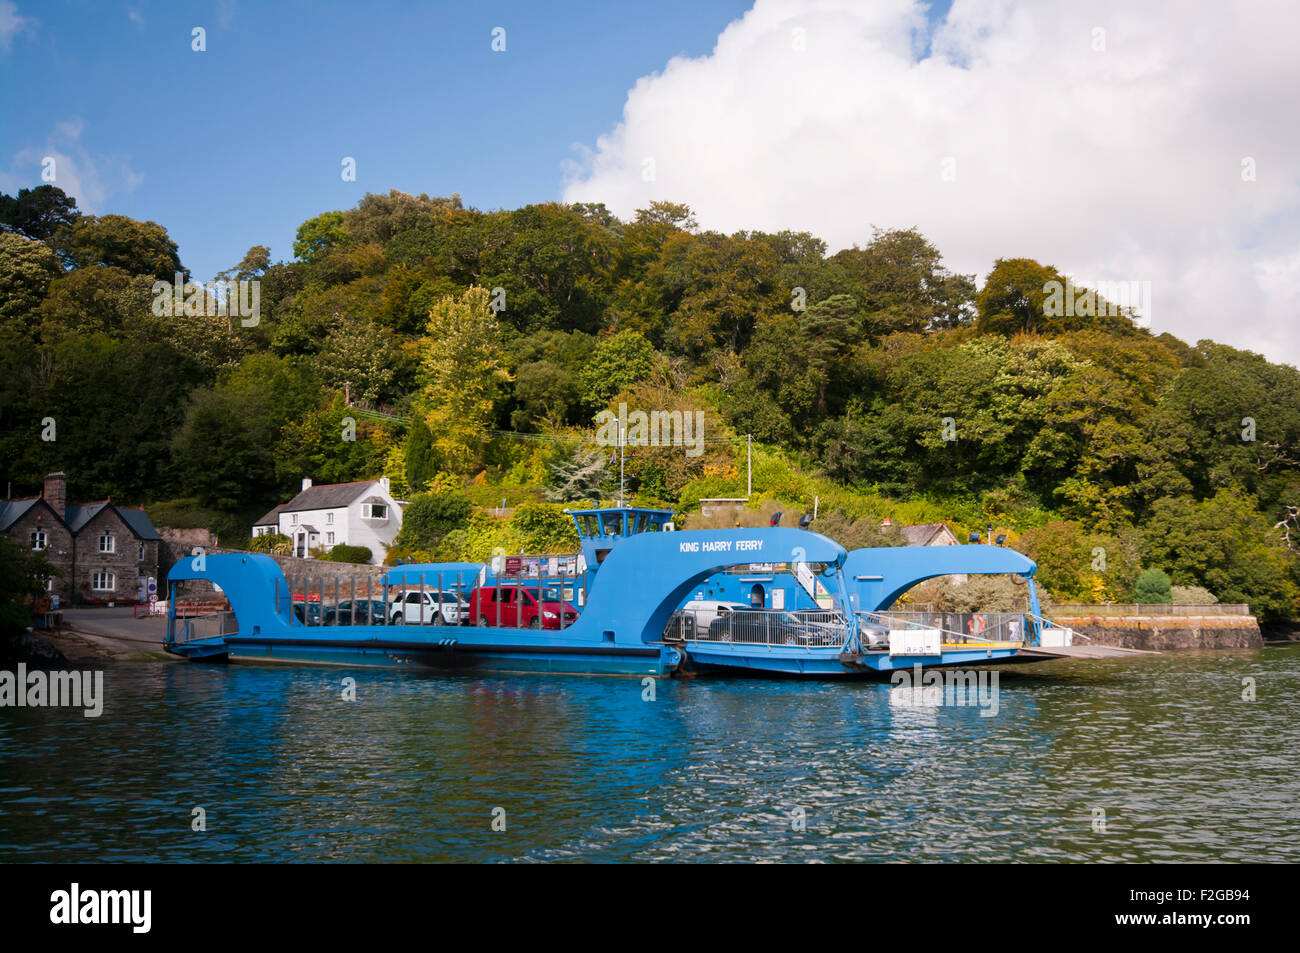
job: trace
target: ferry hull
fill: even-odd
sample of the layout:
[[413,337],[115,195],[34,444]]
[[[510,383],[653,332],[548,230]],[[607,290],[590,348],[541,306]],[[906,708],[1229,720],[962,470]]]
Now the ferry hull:
[[756,675],[819,678],[887,678],[895,670],[911,670],[917,665],[926,668],[971,667],[1040,661],[1042,657],[1024,657],[1018,648],[980,649],[959,649],[945,652],[938,656],[890,656],[887,652],[845,653],[838,647],[806,649],[777,646],[695,642],[688,641],[683,648],[687,659],[683,670],[699,674],[752,674]]
[[[649,645],[638,647],[619,645],[546,644],[542,635],[535,643],[519,642],[517,630],[462,628],[421,628],[405,626],[403,639],[367,637],[348,627],[321,627],[321,635],[231,635],[170,646],[172,653],[196,660],[300,664],[357,667],[402,668],[415,667],[454,671],[667,677],[681,664],[681,652],[673,647]],[[422,631],[428,633],[428,638],[418,638]]]

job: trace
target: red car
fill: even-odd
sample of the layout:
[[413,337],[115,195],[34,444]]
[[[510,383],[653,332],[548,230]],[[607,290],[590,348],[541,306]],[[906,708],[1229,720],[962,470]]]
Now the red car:
[[478,587],[471,593],[469,615],[480,626],[518,627],[556,629],[569,625],[578,618],[578,610],[571,604],[563,601],[559,587],[545,586],[541,588],[541,602],[539,611],[537,587],[506,585]]

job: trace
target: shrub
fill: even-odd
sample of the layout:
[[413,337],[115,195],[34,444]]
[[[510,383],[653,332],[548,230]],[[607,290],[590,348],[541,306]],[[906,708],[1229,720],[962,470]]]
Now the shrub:
[[1136,604],[1171,604],[1173,600],[1170,576],[1161,569],[1157,568],[1149,568],[1140,575],[1136,583],[1134,597]]
[[1172,589],[1173,603],[1179,605],[1209,605],[1218,603],[1218,599],[1208,590],[1199,586],[1180,586],[1174,585]]
[[353,563],[370,563],[373,557],[372,551],[368,547],[344,544],[336,544],[322,557],[326,560],[338,562]]

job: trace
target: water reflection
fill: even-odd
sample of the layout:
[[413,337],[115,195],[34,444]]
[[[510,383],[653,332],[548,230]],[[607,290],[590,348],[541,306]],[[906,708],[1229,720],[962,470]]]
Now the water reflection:
[[[637,680],[532,676],[485,678],[361,670],[145,664],[108,669],[104,716],[84,719],[79,710],[0,709],[0,860],[302,860],[306,861],[779,859],[804,860],[1294,861],[1300,858],[1296,737],[1300,720],[1300,646],[1250,652],[1176,654],[1141,660],[1075,662],[1000,672],[997,716],[983,718],[980,705],[901,705],[888,684],[701,680],[660,682],[651,702]],[[206,809],[207,832],[190,831],[193,807]],[[1242,700],[1242,678],[1256,679],[1257,700]],[[344,678],[356,679],[356,701],[343,701]],[[505,830],[492,830],[492,809],[505,809]]]

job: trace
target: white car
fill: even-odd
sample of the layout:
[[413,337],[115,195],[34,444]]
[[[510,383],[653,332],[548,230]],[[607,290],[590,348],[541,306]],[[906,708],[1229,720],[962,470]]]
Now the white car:
[[710,625],[719,618],[724,618],[733,611],[747,609],[747,605],[743,603],[718,600],[690,600],[682,605],[679,611],[683,615],[692,615],[695,620],[697,634],[701,636],[707,635]]
[[[400,591],[392,597],[388,620],[393,624],[434,624],[457,625],[469,619],[469,604],[466,597],[458,600],[455,591],[426,590],[408,590],[404,596]],[[435,615],[440,612],[442,619],[435,622]]]

